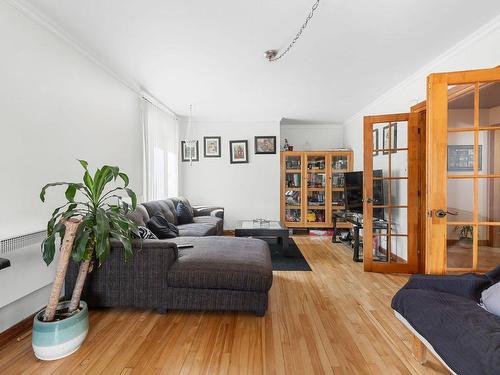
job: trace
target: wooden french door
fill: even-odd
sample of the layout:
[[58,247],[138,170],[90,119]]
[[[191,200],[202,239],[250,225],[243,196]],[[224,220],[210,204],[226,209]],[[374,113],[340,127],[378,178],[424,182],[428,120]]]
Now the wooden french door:
[[365,271],[392,273],[418,273],[417,235],[418,231],[418,154],[419,140],[417,115],[412,113],[403,113],[390,115],[368,116],[364,118],[364,168],[363,183],[364,187],[363,258]]
[[433,74],[428,77],[426,148],[427,161],[426,218],[425,226],[426,234],[426,253],[425,272],[436,274],[474,271],[484,272],[500,264],[500,68],[473,71]]

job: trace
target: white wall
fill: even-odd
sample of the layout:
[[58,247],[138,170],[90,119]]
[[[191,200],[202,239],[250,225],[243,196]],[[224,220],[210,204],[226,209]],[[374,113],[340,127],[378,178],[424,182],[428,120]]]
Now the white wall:
[[[363,116],[381,114],[404,112],[408,112],[411,106],[426,99],[426,77],[431,73],[473,69],[490,68],[499,65],[500,59],[500,50],[498,46],[500,42],[500,17],[497,17],[494,21],[468,37],[401,83],[381,96],[345,122],[344,144],[354,150],[355,169],[359,170],[363,168]],[[398,57],[396,55],[388,65],[388,69],[393,64],[397,64]]]
[[[0,2],[0,44],[2,48],[2,56],[0,60],[0,179],[0,239],[44,229],[52,211],[59,201],[64,191],[50,192],[47,197],[47,203],[42,204],[38,197],[41,187],[47,182],[80,180],[82,174],[76,158],[87,159],[92,167],[106,163],[120,166],[130,176],[132,188],[142,195],[141,174],[141,141],[138,96],[53,34],[4,2]],[[14,262],[11,268],[0,271],[0,285],[23,289],[31,279],[26,272],[26,262],[40,264],[43,272],[52,273],[44,265],[39,251],[21,262]],[[44,299],[39,293],[30,300],[28,296],[16,306],[11,305],[0,308],[0,331],[29,315],[42,306],[39,302]],[[45,287],[39,283],[33,286],[33,291]]]
[[[278,220],[280,207],[279,186],[280,177],[279,150],[274,155],[254,155],[254,136],[276,136],[279,141],[279,121],[265,122],[198,122],[194,121],[192,127],[191,138],[199,140],[200,162],[193,162],[191,167],[188,162],[181,163],[180,171],[181,177],[181,194],[189,199],[192,204],[211,204],[220,205],[225,208],[225,229],[233,229],[238,219],[262,218]],[[230,164],[229,140],[244,140],[248,140],[249,150],[249,164]],[[222,158],[203,158],[203,140],[204,136],[222,136],[221,146]],[[186,124],[181,122],[181,141],[184,137]]]
[[304,151],[327,150],[344,147],[344,127],[340,124],[312,124],[302,123],[284,124],[282,123],[280,127],[280,136],[281,140],[280,144],[282,147],[284,143],[284,139],[287,139],[289,144],[294,146],[294,151]]

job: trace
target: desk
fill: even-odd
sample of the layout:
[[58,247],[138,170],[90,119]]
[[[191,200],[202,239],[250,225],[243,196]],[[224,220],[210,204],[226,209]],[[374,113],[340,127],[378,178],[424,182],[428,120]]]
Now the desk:
[[[361,243],[360,238],[360,230],[363,229],[363,215],[346,211],[340,212],[338,211],[333,213],[332,220],[333,218],[333,228],[332,243],[341,243],[336,238],[338,234],[337,222],[339,219],[348,222],[352,224],[353,234],[353,239],[354,241],[352,245],[353,251],[353,261],[358,262],[362,262],[363,260],[359,253]],[[388,226],[388,221],[381,219],[373,219],[373,230],[385,230],[387,234]],[[384,254],[385,258],[387,258],[389,254]],[[384,261],[388,261],[388,259],[380,259]]]

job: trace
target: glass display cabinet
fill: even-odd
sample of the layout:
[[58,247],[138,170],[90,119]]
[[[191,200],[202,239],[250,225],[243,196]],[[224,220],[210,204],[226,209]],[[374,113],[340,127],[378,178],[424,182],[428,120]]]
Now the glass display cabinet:
[[[318,151],[310,152],[288,151],[281,153],[281,220],[287,227],[318,228],[332,226],[332,213],[336,210],[344,210],[344,172],[352,171],[352,151],[345,151]],[[338,227],[349,227],[349,223],[340,223]]]

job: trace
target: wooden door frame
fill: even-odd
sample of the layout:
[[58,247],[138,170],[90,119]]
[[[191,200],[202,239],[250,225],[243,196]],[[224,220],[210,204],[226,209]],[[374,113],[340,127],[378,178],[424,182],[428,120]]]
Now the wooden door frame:
[[[436,73],[429,75],[427,79],[427,100],[425,104],[426,112],[426,158],[427,164],[426,169],[425,228],[426,248],[425,265],[425,272],[432,274],[445,274],[447,267],[447,247],[446,243],[447,233],[446,218],[438,218],[433,215],[434,210],[447,208],[447,193],[446,189],[448,178],[446,163],[443,163],[443,145],[447,145],[448,129],[448,103],[450,97],[463,95],[466,91],[470,92],[471,88],[464,88],[459,86],[449,89],[449,85],[475,84],[479,82],[483,84],[500,80],[500,67],[490,69],[472,70],[458,72]],[[474,121],[474,127],[478,127],[478,115],[475,110]],[[473,89],[479,91],[479,83]],[[423,106],[420,104],[414,107],[417,109]],[[479,103],[474,103],[477,108]],[[475,101],[479,101],[476,96]]]
[[[364,238],[364,270],[371,272],[402,273],[415,273],[419,272],[418,232],[419,228],[419,207],[418,200],[419,188],[417,184],[420,168],[419,140],[417,114],[413,113],[400,113],[396,114],[364,116],[364,181],[363,186]],[[389,263],[373,262],[373,244],[371,240],[373,229],[372,214],[373,210],[372,205],[368,198],[373,196],[373,184],[365,181],[373,181],[373,125],[379,123],[389,123],[391,122],[407,122],[408,126],[407,132],[408,168],[407,191],[407,258],[406,263]]]

